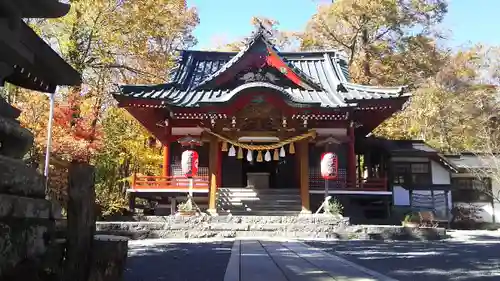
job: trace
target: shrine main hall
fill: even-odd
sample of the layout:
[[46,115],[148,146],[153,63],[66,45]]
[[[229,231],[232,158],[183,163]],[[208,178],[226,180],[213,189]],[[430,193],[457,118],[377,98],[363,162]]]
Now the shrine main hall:
[[[266,29],[258,28],[240,52],[227,52],[184,50],[166,83],[157,85],[122,85],[114,96],[119,106],[125,109],[147,129],[163,146],[163,166],[161,175],[135,176],[129,190],[132,200],[142,197],[157,201],[160,205],[174,208],[179,199],[186,195],[188,184],[181,171],[181,154],[184,149],[177,140],[187,137],[200,138],[202,145],[196,147],[199,157],[199,169],[193,188],[195,200],[210,213],[238,212],[289,212],[304,213],[315,212],[325,195],[344,196],[356,204],[365,206],[383,200],[382,212],[388,208],[392,199],[391,187],[387,179],[389,155],[375,146],[368,135],[380,124],[402,108],[411,94],[405,92],[405,87],[382,87],[361,85],[350,82],[347,59],[338,51],[292,52],[279,52],[272,42],[272,38]],[[326,151],[334,153],[336,162],[334,178],[325,181],[320,174],[320,157]]]

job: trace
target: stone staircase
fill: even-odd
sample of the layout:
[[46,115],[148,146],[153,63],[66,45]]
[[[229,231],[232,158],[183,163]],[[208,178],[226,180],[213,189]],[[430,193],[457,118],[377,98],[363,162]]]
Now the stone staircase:
[[217,207],[219,214],[246,215],[279,216],[296,215],[300,213],[301,209],[301,201],[300,194],[298,189],[264,189],[240,188],[219,188],[217,195]]

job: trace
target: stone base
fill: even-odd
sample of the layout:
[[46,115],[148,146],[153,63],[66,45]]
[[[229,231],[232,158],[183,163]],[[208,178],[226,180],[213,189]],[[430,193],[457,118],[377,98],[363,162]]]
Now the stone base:
[[123,280],[123,275],[125,268],[128,250],[128,238],[116,236],[97,235],[94,237],[91,267],[89,281],[119,281]]
[[109,234],[126,236],[135,239],[162,238],[212,238],[269,237],[312,239],[331,239],[350,240],[354,239],[371,240],[435,240],[444,238],[447,234],[443,228],[421,228],[413,229],[400,226],[393,226],[349,225],[349,218],[338,218],[331,216],[310,214],[297,216],[242,216],[192,217],[188,218],[176,217],[151,217],[141,218],[146,221],[130,222],[97,222],[97,231],[102,234]]
[[303,215],[307,216],[312,215],[312,212],[311,211],[306,209],[302,209],[299,215],[300,216],[305,216]]
[[217,210],[215,209],[207,209],[207,211],[206,211],[209,215],[213,217],[218,216]]

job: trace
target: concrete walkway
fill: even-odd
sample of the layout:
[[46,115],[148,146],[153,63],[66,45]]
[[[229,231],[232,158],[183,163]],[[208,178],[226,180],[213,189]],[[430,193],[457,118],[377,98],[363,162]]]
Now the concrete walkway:
[[287,242],[252,240],[236,240],[233,245],[230,259],[225,274],[224,281],[263,281],[267,280],[278,281],[399,281],[360,266],[334,255],[332,255],[320,250],[299,242]]

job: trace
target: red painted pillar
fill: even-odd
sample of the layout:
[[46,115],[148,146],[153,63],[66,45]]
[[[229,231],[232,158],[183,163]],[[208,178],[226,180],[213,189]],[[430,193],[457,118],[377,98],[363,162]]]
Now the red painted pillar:
[[356,164],[355,143],[354,124],[355,123],[351,121],[348,128],[349,139],[348,158],[348,169],[347,173],[348,181],[348,187],[353,188],[357,187],[356,186]]
[[172,136],[172,128],[168,122],[166,122],[165,133],[165,139],[163,143],[163,155],[162,172],[162,176],[164,177],[168,177],[169,175],[169,170],[170,162],[169,164],[170,156],[170,145]]
[[169,175],[169,154],[170,150],[169,148],[170,144],[169,143],[165,143],[163,146],[163,155],[162,172],[162,176],[164,177],[168,177]]

